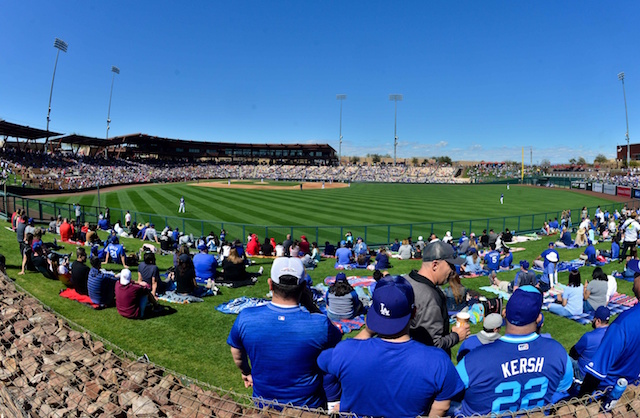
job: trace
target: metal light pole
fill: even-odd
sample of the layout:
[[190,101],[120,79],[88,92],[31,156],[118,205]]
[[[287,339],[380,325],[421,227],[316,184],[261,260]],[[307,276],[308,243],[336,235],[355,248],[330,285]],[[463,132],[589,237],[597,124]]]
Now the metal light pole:
[[[56,54],[56,58],[55,62],[50,92],[47,117],[47,122],[46,129],[48,133],[49,127],[51,108],[52,95],[57,65],[59,54],[60,51],[67,52],[68,44],[59,38],[55,38],[54,43],[54,47],[58,50]],[[49,139],[48,135],[45,142],[45,148],[44,146],[45,152]]]
[[396,154],[398,141],[397,130],[397,103],[398,101],[402,101],[404,95],[400,94],[390,94],[388,99],[395,102],[395,109],[394,130],[394,158],[393,156],[394,163],[394,167],[396,164]]
[[631,168],[630,167],[630,140],[629,136],[628,115],[627,110],[626,95],[624,85],[624,79],[625,75],[624,72],[620,72],[618,75],[619,80],[621,80],[623,89],[623,93],[625,106],[626,128],[627,153],[627,169]]
[[339,165],[341,165],[341,153],[342,141],[343,137],[341,133],[342,127],[342,109],[343,101],[347,98],[346,94],[337,94],[336,97],[337,100],[340,100],[340,126],[339,147]]
[[108,112],[107,124],[106,139],[110,138],[109,137],[110,121],[111,123],[110,116],[110,109],[111,105],[113,88],[115,76],[116,74],[120,74],[120,70],[117,66],[112,66],[111,70],[113,74],[112,77],[112,81],[110,93]]

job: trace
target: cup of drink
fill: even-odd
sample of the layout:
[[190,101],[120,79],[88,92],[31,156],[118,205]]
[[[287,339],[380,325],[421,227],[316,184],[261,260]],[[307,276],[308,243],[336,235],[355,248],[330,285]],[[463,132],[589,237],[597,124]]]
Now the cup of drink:
[[457,319],[456,326],[459,327],[463,325],[468,324],[470,319],[470,314],[467,312],[459,312],[457,315]]

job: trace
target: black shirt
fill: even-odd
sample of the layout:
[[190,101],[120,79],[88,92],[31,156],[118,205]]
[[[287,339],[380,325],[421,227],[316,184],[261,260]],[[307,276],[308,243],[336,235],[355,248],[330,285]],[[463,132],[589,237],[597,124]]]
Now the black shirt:
[[76,260],[72,263],[71,268],[71,282],[73,287],[77,293],[84,295],[88,295],[87,283],[90,270],[90,268],[83,263]]

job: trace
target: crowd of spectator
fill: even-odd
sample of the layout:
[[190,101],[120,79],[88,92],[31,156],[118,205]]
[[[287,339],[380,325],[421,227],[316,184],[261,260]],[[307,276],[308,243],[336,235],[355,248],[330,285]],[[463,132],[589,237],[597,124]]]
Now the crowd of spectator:
[[10,174],[15,174],[14,180],[16,184],[19,175],[22,186],[61,190],[90,188],[97,185],[130,184],[134,183],[188,181],[198,179],[220,178],[225,179],[254,179],[277,180],[347,182],[430,183],[464,183],[468,180],[456,176],[460,169],[446,165],[407,166],[403,165],[352,165],[334,166],[229,164],[210,162],[176,162],[156,160],[137,160],[83,156],[79,155],[50,155],[34,152],[23,152],[13,149],[4,151],[0,159],[6,177]]

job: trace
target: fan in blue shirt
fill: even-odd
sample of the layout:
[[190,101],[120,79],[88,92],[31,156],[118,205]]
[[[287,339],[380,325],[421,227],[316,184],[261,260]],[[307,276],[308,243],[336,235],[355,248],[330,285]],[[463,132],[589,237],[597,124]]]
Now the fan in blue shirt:
[[445,416],[450,404],[450,399],[460,393],[464,388],[449,357],[441,349],[424,345],[410,338],[409,333],[411,318],[415,314],[414,295],[411,284],[401,276],[386,276],[379,281],[373,294],[373,300],[367,316],[367,328],[360,336],[370,337],[376,332],[379,338],[357,339],[348,339],[339,343],[334,349],[324,351],[318,358],[318,365],[324,371],[338,378],[342,387],[342,395],[340,399],[340,410],[362,416],[407,417],[426,416]]
[[[587,373],[579,395],[590,393],[597,389],[601,390],[610,386],[614,386],[619,378],[625,378],[631,383],[637,381],[640,375],[640,334],[638,324],[640,324],[640,303],[620,314],[609,326],[597,350],[592,359],[585,367]],[[636,297],[640,297],[640,266],[638,260],[631,260],[626,266],[637,274],[634,280],[633,291]]]
[[312,313],[299,306],[299,302],[303,287],[305,271],[301,259],[280,257],[274,261],[271,271],[271,277],[268,281],[273,294],[272,302],[266,305],[243,310],[238,316],[230,332],[227,342],[231,347],[231,352],[236,366],[240,369],[245,387],[253,387],[253,397],[268,400],[276,400],[282,404],[290,403],[295,406],[306,406],[310,408],[326,407],[326,399],[320,370],[317,365],[317,357],[323,350],[333,347],[341,340],[342,334],[329,320],[325,315]]
[[586,373],[585,367],[591,360],[599,347],[608,328],[610,316],[610,310],[605,306],[601,306],[596,311],[594,315],[594,320],[592,323],[593,331],[584,334],[579,340],[571,349],[569,355],[573,359],[574,373],[574,377],[581,381],[583,380]]
[[495,250],[495,244],[491,244],[491,251],[484,255],[484,260],[486,264],[485,267],[486,270],[493,271],[498,270],[500,266],[500,253]]
[[541,319],[542,294],[533,286],[523,286],[514,291],[506,307],[506,335],[493,343],[479,347],[468,353],[456,367],[466,389],[459,414],[463,416],[493,414],[532,409],[552,402],[555,392],[564,392],[571,386],[573,379],[573,371],[570,359],[562,345],[553,339],[539,336],[536,332],[538,323]]

